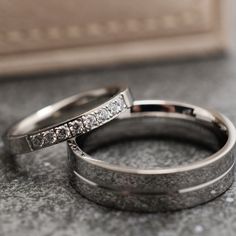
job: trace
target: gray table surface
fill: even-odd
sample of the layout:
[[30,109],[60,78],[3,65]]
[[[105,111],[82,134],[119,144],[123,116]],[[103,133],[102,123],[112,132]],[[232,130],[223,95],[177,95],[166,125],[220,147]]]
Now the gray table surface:
[[[63,144],[34,153],[20,156],[15,159],[7,157],[0,142],[0,235],[35,235],[58,235],[97,235],[134,235],[138,236],[149,235],[171,236],[178,235],[184,236],[189,235],[235,235],[236,229],[236,183],[223,195],[208,203],[191,209],[168,213],[142,214],[124,212],[108,209],[95,204],[82,197],[70,186],[66,169],[66,150]],[[236,125],[236,58],[233,50],[230,55],[216,58],[168,63],[156,63],[117,68],[69,73],[47,76],[38,76],[33,78],[9,79],[0,81],[0,134],[4,132],[5,128],[14,121],[42,107],[67,96],[86,90],[112,84],[127,84],[132,90],[136,99],[148,99],[152,98],[178,100],[212,108],[225,113]],[[146,140],[137,151],[134,144],[125,144],[121,153],[120,146],[113,147],[112,152],[121,155],[128,152],[132,153],[134,151],[141,160],[149,160],[155,152],[156,145]],[[180,154],[197,156],[197,152],[179,147]],[[162,144],[163,156],[170,155],[171,150],[168,145]],[[111,152],[111,148],[102,152],[103,158]]]

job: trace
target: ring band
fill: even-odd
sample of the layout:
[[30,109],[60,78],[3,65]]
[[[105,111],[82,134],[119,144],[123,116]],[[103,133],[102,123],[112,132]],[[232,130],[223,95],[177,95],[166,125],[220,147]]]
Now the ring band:
[[183,189],[169,193],[156,193],[152,192],[148,193],[132,193],[128,191],[118,191],[110,188],[102,187],[97,184],[86,179],[81,176],[76,172],[71,177],[71,181],[74,187],[80,194],[97,203],[98,204],[108,207],[127,211],[144,212],[170,211],[183,209],[193,207],[198,205],[209,201],[215,198],[223,193],[232,185],[234,178],[234,167],[232,166],[226,173],[213,181],[201,186],[196,186],[192,188]]
[[90,91],[67,98],[42,109],[20,121],[10,128],[3,137],[6,149],[13,154],[18,154],[30,152],[44,148],[67,140],[71,138],[88,132],[110,121],[129,108],[132,104],[132,98],[129,90],[119,87],[109,87]]
[[[69,163],[72,169],[76,187],[81,194],[96,202],[104,205],[126,210],[143,211],[174,210],[193,206],[210,200],[223,193],[233,183],[234,159],[233,149],[235,142],[235,130],[233,125],[227,118],[220,114],[209,110],[183,103],[162,101],[136,101],[133,106],[131,115],[125,115],[120,118],[113,121],[97,130],[73,140],[68,140],[69,159]],[[113,165],[93,158],[81,150],[85,150],[87,152],[116,139],[122,139],[140,136],[152,136],[165,137],[182,138],[188,140],[198,142],[203,145],[209,146],[215,153],[203,160],[181,166],[169,168],[147,169],[137,169]]]

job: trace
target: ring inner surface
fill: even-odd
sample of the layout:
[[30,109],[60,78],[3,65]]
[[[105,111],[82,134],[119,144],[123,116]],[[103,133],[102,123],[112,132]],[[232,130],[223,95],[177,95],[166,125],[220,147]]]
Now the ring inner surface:
[[227,141],[228,135],[225,127],[220,127],[217,123],[195,118],[184,114],[181,118],[181,115],[177,117],[161,113],[155,112],[149,112],[150,110],[142,111],[133,111],[131,117],[117,119],[100,128],[80,137],[76,140],[80,148],[85,152],[91,155],[92,158],[108,162],[108,163],[122,166],[126,166],[134,168],[150,168],[183,166],[206,158],[223,147]]
[[82,114],[101,105],[110,99],[118,93],[118,89],[114,88],[110,88],[106,89],[94,90],[94,93],[90,92],[86,93],[66,99],[45,108],[26,118],[16,125],[13,129],[12,135],[20,135],[25,134],[29,132],[32,132],[46,128],[56,124],[59,124]]

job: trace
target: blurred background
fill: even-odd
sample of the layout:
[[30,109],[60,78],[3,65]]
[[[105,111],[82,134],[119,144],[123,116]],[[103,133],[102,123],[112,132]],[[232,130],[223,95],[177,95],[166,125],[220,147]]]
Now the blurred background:
[[22,0],[20,6],[17,0],[8,1],[2,0],[0,4],[1,9],[0,48],[0,75],[35,74],[50,71],[63,71],[67,69],[87,68],[111,65],[134,63],[141,61],[160,61],[172,59],[187,58],[201,56],[207,56],[224,51],[228,48],[229,44],[228,40],[230,28],[229,24],[230,12],[231,7],[229,1],[211,0],[184,0],[178,3],[173,0],[148,0],[144,2],[140,0],[124,1],[103,0],[96,2],[89,0],[85,2],[79,0],[61,1],[50,0],[41,2],[36,6],[35,2],[28,0]]
[[[236,124],[236,57],[235,28],[236,18],[234,14],[235,2],[227,0],[184,0],[180,1],[168,0],[134,0],[122,1],[108,0],[92,1],[70,0],[66,1],[58,0],[37,1],[23,0],[0,0],[0,135],[13,122],[45,106],[71,95],[88,90],[114,84],[128,85],[136,99],[163,99],[178,100],[218,110],[226,115]],[[139,214],[108,210],[85,199],[76,193],[69,184],[66,169],[66,152],[63,144],[43,151],[18,157],[16,161],[9,161],[3,150],[3,145],[0,139],[0,235],[97,235],[159,235],[163,236],[186,235],[235,235],[236,227],[236,184],[227,193],[208,204],[191,209],[173,213]]]

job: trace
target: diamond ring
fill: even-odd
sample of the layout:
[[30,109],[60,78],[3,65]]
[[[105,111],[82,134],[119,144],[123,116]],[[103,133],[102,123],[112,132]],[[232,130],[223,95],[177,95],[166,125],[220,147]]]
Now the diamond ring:
[[132,97],[128,89],[126,89],[119,87],[110,87],[99,89],[86,92],[70,97],[42,109],[20,121],[8,129],[3,138],[5,146],[10,153],[15,154],[25,153],[41,149],[67,140],[71,138],[88,132],[98,127],[103,125],[116,117],[123,112],[129,109],[132,104]]

